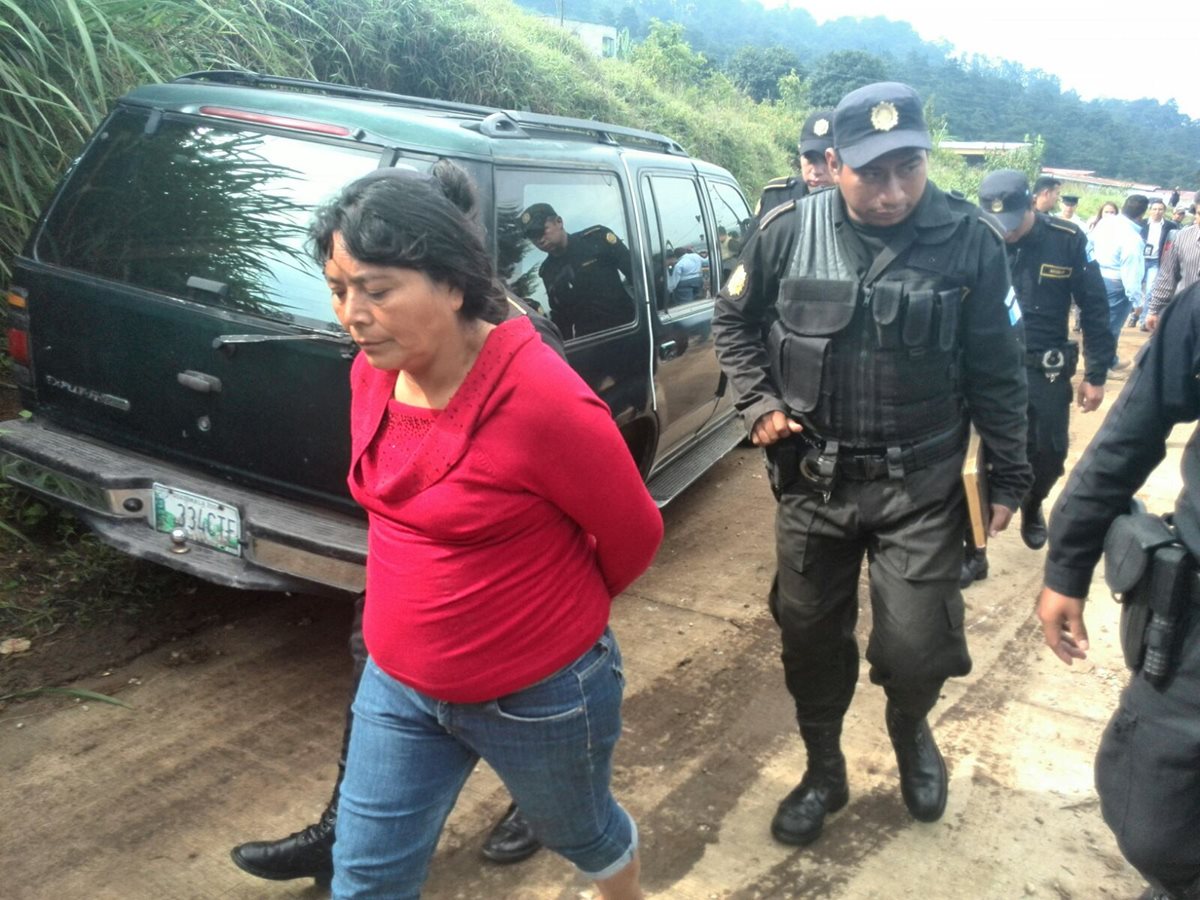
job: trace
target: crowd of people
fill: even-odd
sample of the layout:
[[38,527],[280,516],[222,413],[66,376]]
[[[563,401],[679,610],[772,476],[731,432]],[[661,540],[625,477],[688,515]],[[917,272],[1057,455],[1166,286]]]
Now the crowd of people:
[[[947,808],[948,770],[928,721],[947,679],[970,673],[962,588],[986,573],[986,554],[962,551],[970,523],[961,477],[971,428],[987,450],[982,529],[995,538],[1019,511],[1023,542],[1049,551],[1038,610],[1049,646],[1068,664],[1088,651],[1082,604],[1108,528],[1160,458],[1171,425],[1200,417],[1200,225],[1173,228],[1164,203],[1136,195],[1103,206],[1085,232],[1059,182],[1005,169],[985,177],[976,202],[938,189],[926,172],[932,143],[919,96],[907,85],[888,81],[860,88],[802,123],[799,174],[767,184],[752,223],[719,246],[736,264],[720,288],[713,325],[716,350],[752,443],[764,449],[776,510],[776,569],[767,600],[780,632],[782,667],[808,763],[769,821],[772,835],[785,845],[810,845],[851,797],[840,733],[858,681],[858,576],[865,560],[873,624],[865,652],[871,681],[886,694],[884,722],[897,762],[900,798],[914,820],[936,822]],[[350,489],[370,518],[367,583],[352,641],[357,666],[338,782],[320,823],[283,839],[236,846],[233,861],[258,877],[331,879],[335,898],[418,898],[442,827],[472,767],[485,759],[514,797],[484,850],[494,861],[517,862],[544,845],[572,862],[606,898],[641,898],[637,825],[610,790],[624,684],[619,646],[608,624],[610,603],[648,567],[662,538],[662,521],[606,407],[565,363],[561,340],[601,327],[615,304],[632,303],[629,249],[603,225],[570,232],[552,206],[535,202],[521,216],[525,237],[548,254],[540,270],[550,302],[549,321],[502,288],[487,252],[473,187],[464,171],[443,160],[428,174],[384,169],[354,181],[318,212],[310,234],[339,321],[360,348],[352,369]],[[1200,898],[1200,615],[1191,615],[1200,580],[1187,578],[1171,644],[1154,644],[1154,679],[1134,675],[1105,734],[1096,770],[1103,813],[1127,857],[1151,882],[1146,897]],[[1042,508],[1065,467],[1070,409],[1098,410],[1108,372],[1132,365],[1117,356],[1117,338],[1128,321],[1159,332],[1135,363],[1127,387],[1047,519]],[[1200,553],[1200,444],[1192,442],[1172,535],[1191,554]],[[691,300],[711,275],[698,252],[671,251],[668,290]],[[1083,349],[1068,335],[1071,304],[1080,307]],[[1157,612],[1158,580],[1138,591]]]

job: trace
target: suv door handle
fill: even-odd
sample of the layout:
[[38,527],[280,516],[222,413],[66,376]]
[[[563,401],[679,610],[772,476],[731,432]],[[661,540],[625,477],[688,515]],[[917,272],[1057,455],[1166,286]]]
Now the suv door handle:
[[659,350],[662,359],[667,360],[678,357],[680,354],[677,342],[673,340],[660,344]]
[[209,374],[192,370],[186,370],[177,374],[177,380],[182,386],[201,393],[219,393],[222,388],[220,379]]

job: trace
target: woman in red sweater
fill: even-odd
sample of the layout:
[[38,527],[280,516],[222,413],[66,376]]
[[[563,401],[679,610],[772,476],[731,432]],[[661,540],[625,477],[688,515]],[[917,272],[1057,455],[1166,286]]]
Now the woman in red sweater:
[[334,847],[334,897],[418,898],[438,836],[464,780],[481,757],[500,775],[542,841],[592,877],[604,898],[640,898],[636,827],[610,793],[611,755],[620,732],[621,656],[607,624],[611,600],[646,569],[662,538],[662,521],[604,404],[537,335],[524,317],[498,324],[504,299],[478,227],[447,198],[436,177],[398,172],[395,177],[359,179],[319,212],[312,233],[316,256],[324,266],[337,317],[361,349],[352,369],[350,488],[370,519],[364,635],[371,658],[358,691]]

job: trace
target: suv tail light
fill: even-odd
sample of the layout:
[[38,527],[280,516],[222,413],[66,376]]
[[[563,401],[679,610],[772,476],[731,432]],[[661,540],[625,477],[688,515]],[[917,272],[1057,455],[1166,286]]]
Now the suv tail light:
[[9,355],[14,365],[14,373],[20,382],[22,375],[28,375],[31,362],[29,350],[28,316],[26,310],[27,303],[25,291],[13,287],[7,294],[7,322],[6,335]]

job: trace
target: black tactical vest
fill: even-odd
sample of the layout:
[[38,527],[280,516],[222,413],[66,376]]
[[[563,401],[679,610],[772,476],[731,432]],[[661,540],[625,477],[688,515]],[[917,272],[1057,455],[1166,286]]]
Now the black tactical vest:
[[800,237],[776,301],[777,320],[771,325],[768,341],[774,378],[790,410],[804,417],[822,437],[836,439],[844,446],[873,448],[912,444],[941,433],[964,421],[965,411],[959,384],[960,316],[965,289],[954,262],[957,228],[944,245],[907,243],[885,251],[862,281],[837,241],[834,214],[840,195],[834,189],[813,194],[796,207]]

